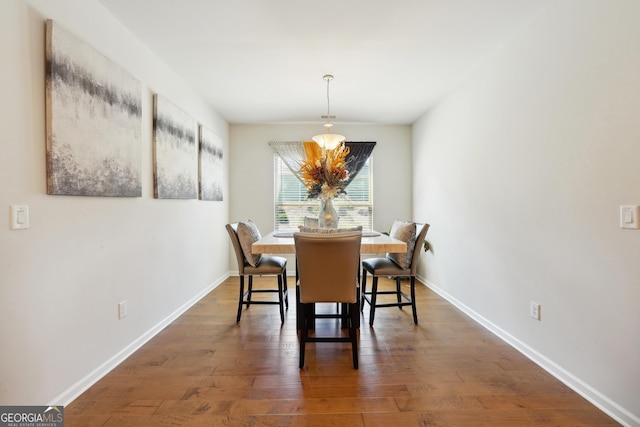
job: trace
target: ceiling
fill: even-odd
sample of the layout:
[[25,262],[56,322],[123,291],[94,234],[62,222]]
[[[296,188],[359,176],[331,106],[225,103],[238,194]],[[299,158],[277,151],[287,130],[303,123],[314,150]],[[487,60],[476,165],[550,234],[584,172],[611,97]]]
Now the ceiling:
[[322,75],[333,74],[335,78],[330,85],[331,114],[337,116],[333,123],[410,124],[427,111],[431,106],[455,87],[541,12],[553,0],[327,0],[323,2],[299,0],[98,0],[140,40],[209,102],[222,117],[231,123],[322,123],[320,116],[327,113],[327,87]]

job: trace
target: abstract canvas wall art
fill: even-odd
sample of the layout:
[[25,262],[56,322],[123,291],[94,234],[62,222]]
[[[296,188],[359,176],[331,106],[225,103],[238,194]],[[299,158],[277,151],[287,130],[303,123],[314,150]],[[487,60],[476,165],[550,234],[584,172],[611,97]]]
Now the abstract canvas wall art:
[[154,115],[153,122],[154,144],[154,197],[161,199],[196,199],[198,195],[198,151],[196,135],[197,128],[196,121],[185,112],[157,93],[154,97]]
[[46,20],[46,136],[47,194],[59,195],[141,197],[141,140],[142,118],[141,84],[125,70],[51,20]]
[[214,201],[223,201],[222,182],[223,160],[223,147],[221,139],[209,129],[200,124],[199,139],[199,196],[201,200]]

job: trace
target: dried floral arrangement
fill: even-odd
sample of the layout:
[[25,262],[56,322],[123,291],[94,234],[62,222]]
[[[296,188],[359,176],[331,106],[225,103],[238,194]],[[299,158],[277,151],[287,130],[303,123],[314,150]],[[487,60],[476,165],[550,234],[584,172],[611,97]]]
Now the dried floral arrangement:
[[344,189],[349,179],[349,172],[346,166],[349,149],[343,142],[334,149],[327,149],[320,147],[316,142],[305,142],[304,147],[306,156],[301,165],[299,172],[300,177],[307,188],[307,194],[308,198],[319,198],[325,200],[334,198],[340,194],[345,193]]

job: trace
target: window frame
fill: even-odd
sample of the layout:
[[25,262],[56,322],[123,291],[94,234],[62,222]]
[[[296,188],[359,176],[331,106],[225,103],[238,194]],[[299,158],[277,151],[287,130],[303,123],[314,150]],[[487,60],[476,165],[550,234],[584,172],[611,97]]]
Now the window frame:
[[[306,199],[306,188],[300,181],[289,169],[277,153],[274,153],[274,207],[273,212],[274,232],[297,231],[299,225],[304,225],[304,216],[317,217],[320,205],[319,199]],[[339,227],[350,227],[362,224],[363,230],[373,230],[373,224],[373,155],[367,159],[365,166],[345,190],[346,194],[334,199],[333,204],[340,218]],[[298,188],[289,190],[291,201],[279,201],[282,191],[281,187],[285,176],[288,182],[288,186]],[[350,197],[350,188],[354,193],[358,185],[362,186],[363,178],[368,182],[368,188],[364,191],[360,191],[355,194],[361,200],[355,200]]]

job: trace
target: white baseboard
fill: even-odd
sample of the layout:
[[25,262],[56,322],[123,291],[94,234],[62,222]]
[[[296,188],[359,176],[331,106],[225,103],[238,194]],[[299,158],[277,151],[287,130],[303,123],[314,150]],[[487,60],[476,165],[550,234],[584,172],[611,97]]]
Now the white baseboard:
[[55,405],[62,405],[66,406],[87,390],[141,347],[195,304],[229,277],[229,273],[217,281],[212,283],[184,304],[138,338],[120,351],[85,377],[81,379],[51,401],[50,404]]
[[640,427],[640,418],[624,408],[591,386],[564,369],[551,360],[474,311],[439,287],[422,277],[417,277],[422,283],[452,304],[485,328],[520,352],[532,361],[586,399],[601,410],[626,427]]

